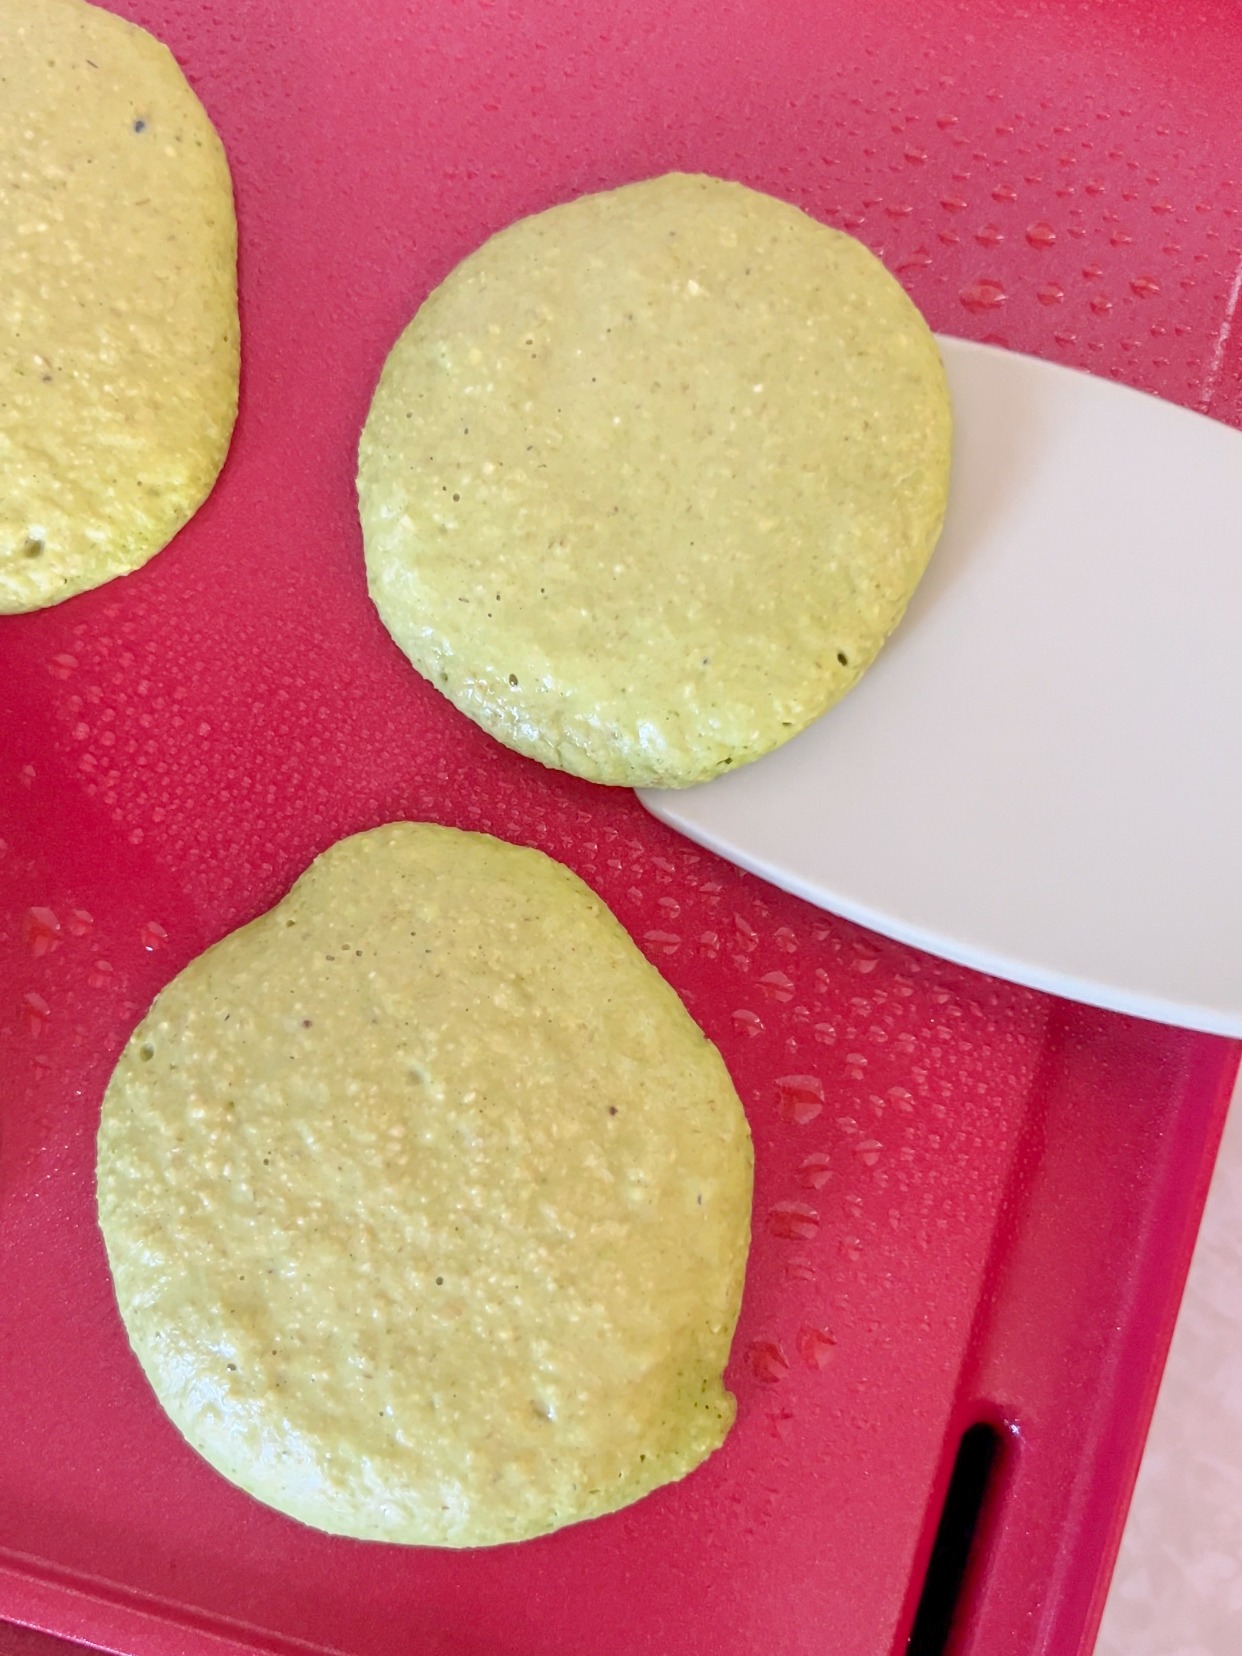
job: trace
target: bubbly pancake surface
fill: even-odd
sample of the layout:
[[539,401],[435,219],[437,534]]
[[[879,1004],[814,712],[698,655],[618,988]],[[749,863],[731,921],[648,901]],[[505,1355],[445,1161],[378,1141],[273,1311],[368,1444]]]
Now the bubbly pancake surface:
[[862,244],[767,195],[709,177],[673,174],[557,206],[504,229],[463,261],[423,304],[388,356],[361,439],[358,484],[370,593],[400,649],[459,707],[504,742],[546,763],[601,782],[672,787],[703,780],[779,746],[854,685],[899,620],[938,538],[947,498],[952,418],[935,338],[896,281]]
[[205,499],[224,461],[237,409],[239,367],[235,220],[228,161],[206,114],[169,51],[141,29],[82,0],[0,0],[0,614],[47,606],[137,568],[165,545]]
[[163,1406],[190,1443],[227,1477],[260,1499],[322,1529],[373,1539],[457,1546],[516,1540],[614,1509],[691,1470],[724,1440],[735,1406],[721,1379],[738,1311],[749,1238],[752,1150],[743,1111],[719,1055],[598,898],[565,868],[540,853],[447,828],[399,823],[350,838],[324,852],[277,907],[199,956],[163,991],[125,1049],[105,1096],[98,1151],[98,1209],[121,1312],[134,1350]]

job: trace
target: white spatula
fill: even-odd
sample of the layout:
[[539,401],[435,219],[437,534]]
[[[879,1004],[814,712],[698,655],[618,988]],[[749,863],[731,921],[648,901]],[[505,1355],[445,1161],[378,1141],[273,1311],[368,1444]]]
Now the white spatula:
[[956,420],[954,471],[945,533],[903,622],[857,689],[786,747],[734,773],[690,790],[641,792],[646,808],[696,841],[822,907],[957,962],[1081,1001],[1242,1038],[1242,433],[1129,388],[997,348],[942,337]]

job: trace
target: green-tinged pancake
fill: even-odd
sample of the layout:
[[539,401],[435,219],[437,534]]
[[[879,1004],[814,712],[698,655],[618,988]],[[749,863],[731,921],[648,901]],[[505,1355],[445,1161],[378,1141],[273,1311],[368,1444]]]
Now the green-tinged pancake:
[[210,121],[168,50],[144,31],[82,0],[0,0],[0,614],[48,606],[138,568],[165,545],[205,499],[225,458],[237,409],[239,361],[235,220],[228,164]]
[[760,756],[801,730],[856,683],[900,618],[936,543],[947,500],[951,423],[946,382],[933,335],[899,285],[861,243],[760,192],[706,177],[675,174],[574,201],[515,223],[468,256],[426,300],[389,355],[361,438],[358,486],[370,589],[382,619],[407,657],[459,707],[505,743],[544,762],[605,783],[678,787]]
[[105,1096],[98,1152],[99,1214],[122,1316],[133,1348],[162,1405],[189,1442],[225,1476],[266,1503],[324,1530],[389,1541],[464,1547],[516,1540],[615,1509],[690,1471],[724,1440],[735,1408],[721,1381],[737,1316],[749,1239],[752,1149],[742,1109],[719,1055],[602,903],[571,872],[538,852],[432,825],[393,824],[340,842],[322,855],[275,908],[193,960],[160,995],[124,1051]]

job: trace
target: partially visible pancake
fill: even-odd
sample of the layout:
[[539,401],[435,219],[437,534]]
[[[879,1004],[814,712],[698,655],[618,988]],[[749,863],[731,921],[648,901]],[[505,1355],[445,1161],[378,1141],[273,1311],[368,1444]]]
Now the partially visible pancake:
[[198,957],[163,991],[125,1049],[105,1096],[98,1148],[98,1210],[122,1315],[134,1350],[163,1406],[189,1442],[223,1474],[261,1500],[321,1529],[372,1539],[467,1547],[523,1538],[620,1507],[697,1466],[726,1436],[735,1407],[721,1380],[737,1315],[749,1238],[752,1151],[744,1114],[719,1055],[601,902],[567,869],[534,851],[432,825],[392,824],[341,842],[320,856],[277,907]]
[[50,605],[140,566],[166,544],[205,499],[224,460],[236,414],[239,365],[235,224],[229,168],[217,134],[168,50],[139,28],[80,0],[0,0],[0,613]]
[[389,355],[361,438],[358,486],[370,590],[384,622],[407,657],[459,707],[505,743],[548,764],[603,782],[673,787],[700,781],[779,746],[854,685],[900,618],[938,537],[947,498],[951,423],[946,381],[933,336],[906,294],[866,247],[768,195],[706,177],[674,174],[558,206],[503,230],[462,262],[426,300]]

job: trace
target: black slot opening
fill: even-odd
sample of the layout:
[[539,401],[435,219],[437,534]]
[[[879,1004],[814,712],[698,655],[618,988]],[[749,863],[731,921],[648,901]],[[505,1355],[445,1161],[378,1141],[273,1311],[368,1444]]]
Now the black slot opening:
[[1001,1449],[1000,1433],[990,1424],[979,1423],[966,1430],[960,1443],[907,1648],[907,1656],[947,1656],[956,1613],[983,1507]]

